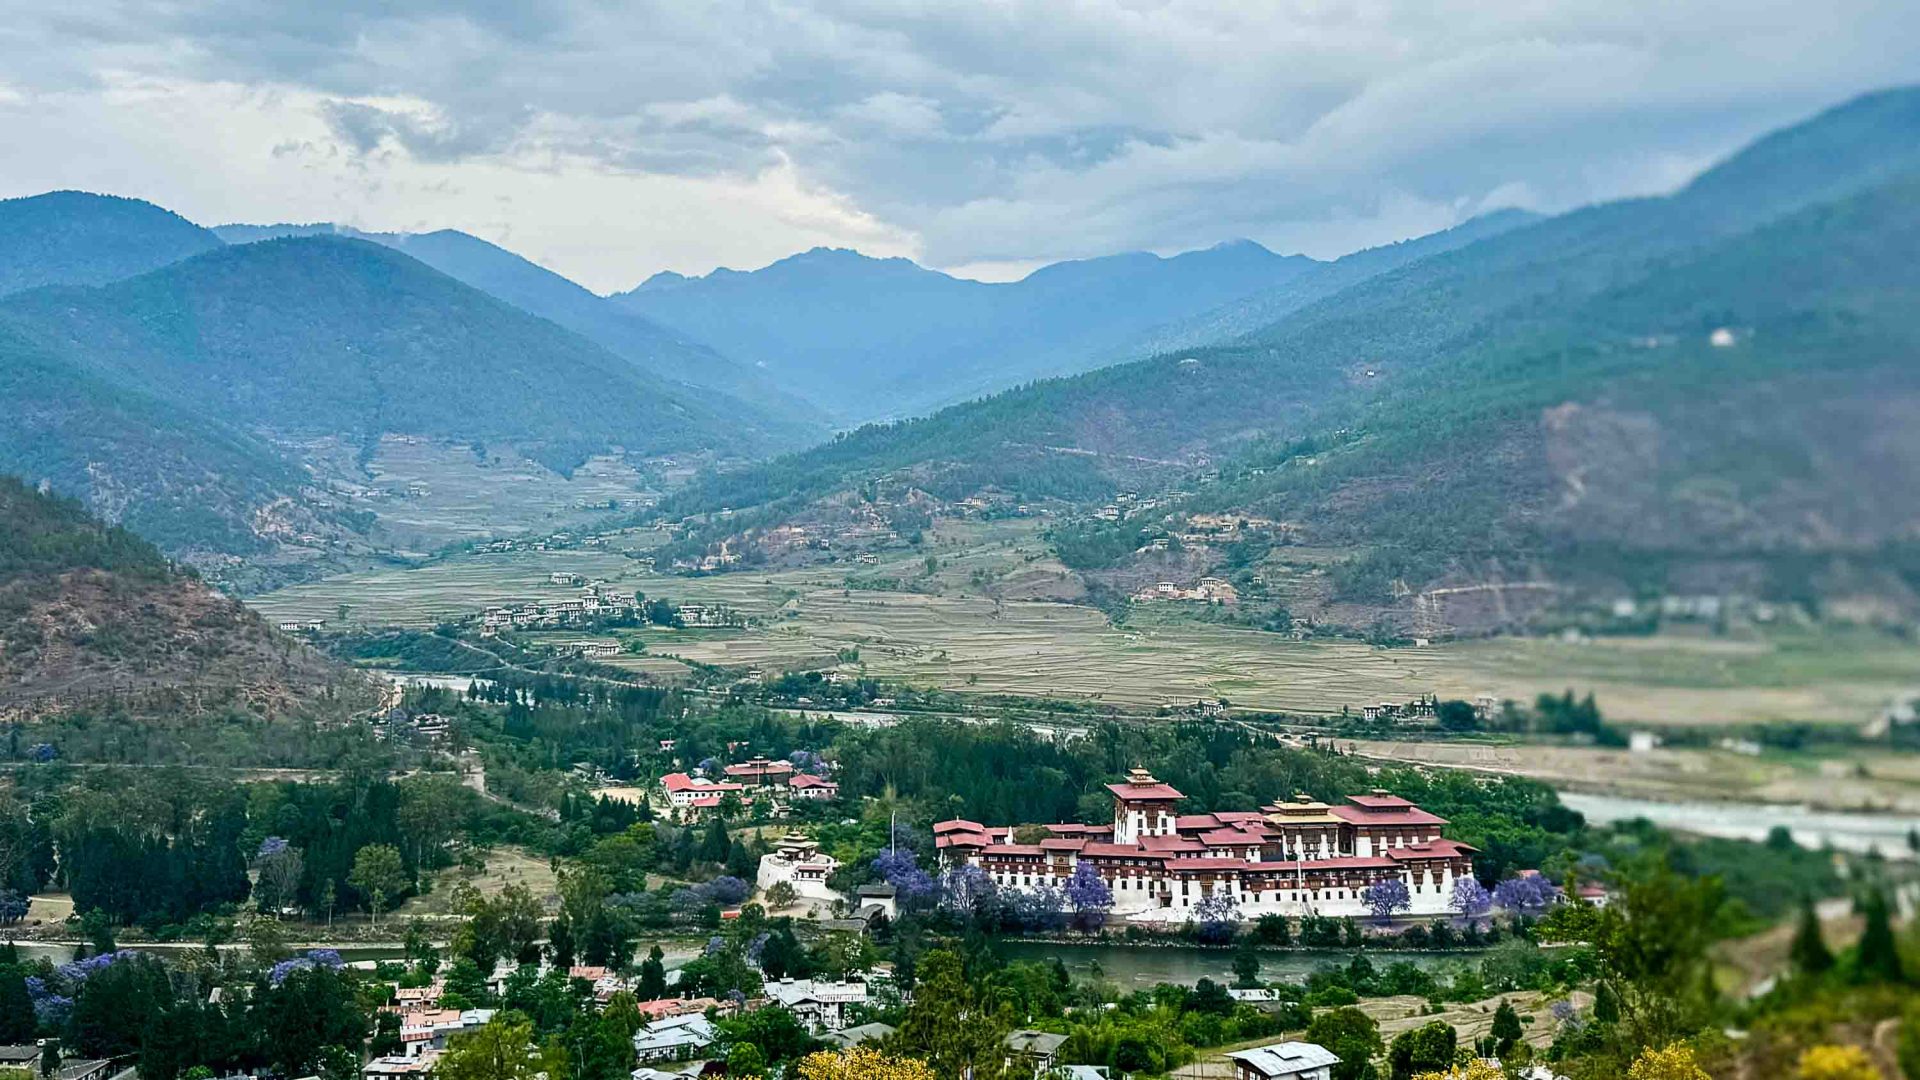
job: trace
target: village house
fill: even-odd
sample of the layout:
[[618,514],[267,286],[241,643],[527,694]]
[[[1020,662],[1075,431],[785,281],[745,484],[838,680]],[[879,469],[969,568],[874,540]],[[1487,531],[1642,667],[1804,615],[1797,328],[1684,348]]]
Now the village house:
[[767,983],[764,990],[772,1001],[792,1013],[797,1021],[812,1035],[842,1030],[846,1027],[846,1005],[865,1005],[868,997],[866,983],[856,981],[840,982],[800,979],[783,979]]
[[1217,577],[1204,577],[1192,586],[1182,586],[1166,581],[1159,582],[1136,591],[1132,597],[1135,601],[1148,602],[1183,601],[1198,602],[1222,606],[1235,606],[1239,601],[1237,590],[1231,583]]
[[1332,1067],[1340,1063],[1340,1057],[1317,1044],[1289,1041],[1226,1054],[1234,1067],[1234,1080],[1330,1080]]
[[1362,893],[1377,881],[1396,879],[1406,884],[1413,915],[1447,915],[1455,881],[1471,873],[1473,848],[1441,836],[1445,820],[1383,790],[1349,797],[1344,805],[1330,806],[1301,795],[1258,811],[1181,815],[1177,808],[1184,795],[1140,768],[1108,787],[1115,800],[1111,825],[1059,824],[1044,826],[1047,836],[1036,843],[1016,843],[1009,827],[991,828],[962,819],[937,823],[934,840],[943,866],[978,865],[1000,889],[1062,888],[1082,862],[1091,865],[1112,891],[1115,915],[1137,922],[1180,923],[1207,897],[1221,892],[1233,899],[1243,920],[1265,914],[1347,916],[1367,914]]
[[828,779],[807,774],[796,774],[788,780],[787,785],[794,798],[817,801],[827,801],[838,797],[838,784]]
[[1047,1076],[1054,1070],[1060,1049],[1068,1039],[1066,1035],[1033,1030],[1018,1030],[1007,1035],[1003,1041],[1008,1051],[1008,1065],[1017,1067],[1018,1071],[1037,1077]]
[[746,789],[740,783],[718,782],[702,777],[691,777],[683,771],[664,775],[659,781],[670,806],[690,819],[704,812],[716,810],[727,794],[740,795]]
[[723,770],[730,780],[746,785],[758,786],[783,785],[798,771],[792,763],[785,761],[774,761],[764,758],[755,758],[748,761],[725,766]]
[[416,1056],[392,1055],[371,1059],[361,1068],[363,1080],[417,1080],[430,1074],[438,1061],[439,1051],[428,1050]]
[[719,605],[688,604],[680,606],[675,612],[681,625],[687,628],[723,628],[744,625],[744,620],[728,609]]
[[636,1060],[641,1064],[664,1061],[682,1061],[690,1059],[713,1044],[718,1036],[717,1028],[703,1015],[692,1014],[671,1017],[649,1022],[632,1036]]
[[586,641],[576,641],[557,645],[555,649],[564,654],[592,658],[617,657],[621,652],[621,646],[616,642]]

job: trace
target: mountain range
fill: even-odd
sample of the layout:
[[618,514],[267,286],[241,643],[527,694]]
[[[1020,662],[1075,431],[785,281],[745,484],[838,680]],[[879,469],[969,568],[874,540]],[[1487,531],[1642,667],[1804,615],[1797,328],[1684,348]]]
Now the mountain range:
[[1310,274],[1323,265],[1303,256],[1280,256],[1248,240],[1165,258],[1143,252],[1048,265],[1015,282],[991,283],[955,278],[900,258],[876,259],[848,250],[816,248],[750,272],[722,269],[696,279],[663,272],[614,301],[757,366],[769,379],[847,424],[909,416],[1046,377],[1070,374],[1111,361],[1143,333]]
[[1084,504],[1124,490],[1179,491],[1154,520],[1120,524],[1147,533],[1209,509],[1267,517],[1340,554],[1329,601],[1380,609],[1439,584],[1516,580],[1633,592],[1759,582],[1771,594],[1914,593],[1909,554],[1920,531],[1916,406],[1915,174],[1920,174],[1920,89],[1873,93],[1755,142],[1669,196],[1618,201],[1550,217],[1501,210],[1433,235],[1321,262],[1240,241],[1171,257],[1136,253],[1051,265],[1011,283],[971,282],[899,260],[817,248],[752,271],[654,275],[633,291],[603,298],[505,249],[459,232],[372,234],[328,224],[200,227],[150,203],[64,191],[0,204],[0,469],[47,483],[180,555],[257,561],[291,545],[376,550],[383,508],[357,496],[388,439],[414,439],[484,468],[502,446],[561,477],[600,454],[709,467],[664,506],[673,515],[735,507],[734,530],[888,478],[951,499],[987,490]]
[[1920,566],[1864,583],[1847,559],[1908,568],[1891,550],[1920,538],[1920,366],[1920,288],[1915,280],[1920,204],[1920,89],[1872,94],[1754,143],[1671,196],[1606,204],[1543,220],[1506,222],[1489,235],[1370,273],[1326,295],[1305,297],[1276,321],[1215,343],[1023,388],[905,423],[870,427],[832,444],[695,485],[668,509],[786,507],[884,475],[954,497],[982,488],[1081,499],[1130,487],[1189,487],[1175,511],[1224,510],[1270,516],[1351,554],[1337,592],[1375,605],[1440,582],[1598,574],[1609,589],[1722,588],[1730,578],[1775,594],[1818,591],[1811,579],[1850,579],[1856,593],[1920,588]]

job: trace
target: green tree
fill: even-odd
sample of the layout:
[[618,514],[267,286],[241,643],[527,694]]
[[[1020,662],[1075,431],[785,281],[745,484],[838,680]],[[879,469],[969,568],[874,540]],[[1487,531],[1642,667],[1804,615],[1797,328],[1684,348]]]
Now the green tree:
[[516,1014],[502,1013],[476,1030],[453,1037],[433,1069],[436,1080],[533,1080],[545,1070],[533,1052],[533,1026],[530,1020]]
[[1457,1045],[1457,1033],[1451,1025],[1439,1021],[1435,1021],[1403,1033],[1394,1039],[1387,1053],[1392,1080],[1409,1080],[1419,1073],[1440,1071],[1453,1065]]
[[703,862],[724,864],[731,849],[731,844],[724,818],[717,814],[709,821],[696,856]]
[[1000,1080],[1009,1075],[1004,1039],[1012,1024],[1004,1010],[995,1010],[970,988],[960,956],[951,950],[939,949],[927,952],[919,961],[914,997],[895,1035],[889,1041],[889,1051],[926,1061],[938,1077],[972,1076],[973,1080]]
[[36,1033],[35,1014],[23,973],[15,964],[0,965],[0,1044],[23,1044],[32,1042]]
[[663,953],[659,945],[654,945],[649,951],[647,957],[640,966],[637,995],[642,1000],[657,1000],[664,997],[666,993]]
[[375,926],[380,913],[388,900],[400,894],[408,884],[400,853],[393,845],[373,844],[360,848],[355,855],[348,881],[364,895]]
[[1252,937],[1243,935],[1236,944],[1232,964],[1235,988],[1252,988],[1260,986],[1261,959]]
[[1902,963],[1892,929],[1889,905],[1884,891],[1877,885],[1869,890],[1862,903],[1865,925],[1856,952],[1855,973],[1860,980],[1896,983],[1903,981]]
[[350,987],[338,972],[323,966],[293,971],[276,987],[269,987],[260,997],[249,1021],[256,1024],[274,1070],[283,1077],[318,1075],[329,1060],[328,1048],[345,1048],[357,1059],[363,1048],[367,1024]]
[[1306,1041],[1325,1047],[1342,1060],[1332,1071],[1333,1080],[1373,1080],[1378,1075],[1370,1062],[1384,1050],[1376,1022],[1371,1017],[1355,1008],[1343,1007],[1319,1012],[1307,1029]]
[[1822,975],[1834,966],[1834,958],[1823,938],[1819,919],[1812,899],[1806,896],[1802,902],[1796,931],[1790,947],[1790,959],[1795,970],[1804,976],[1815,977]]
[[1631,1048],[1663,1048],[1701,1027],[1711,1002],[1707,949],[1724,900],[1718,879],[1687,879],[1658,859],[1650,859],[1624,873],[1612,901],[1595,916],[1592,944],[1602,966],[1601,980],[1612,992]]
[[1504,1058],[1511,1054],[1524,1035],[1520,1017],[1509,1001],[1502,1000],[1495,1012],[1489,1033],[1494,1040],[1497,1055]]
[[1292,945],[1292,935],[1290,922],[1286,916],[1277,914],[1265,914],[1260,916],[1255,925],[1255,935],[1263,943],[1282,947]]
[[726,1056],[726,1072],[729,1077],[749,1077],[756,1078],[765,1076],[766,1066],[765,1057],[758,1046],[750,1042],[737,1042],[729,1050]]

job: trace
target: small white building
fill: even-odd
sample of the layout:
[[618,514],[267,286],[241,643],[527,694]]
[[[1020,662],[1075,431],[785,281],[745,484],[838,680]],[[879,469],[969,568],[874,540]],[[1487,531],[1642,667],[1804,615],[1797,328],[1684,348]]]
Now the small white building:
[[799,833],[791,833],[776,843],[775,848],[761,859],[756,878],[756,886],[763,891],[783,882],[791,885],[797,897],[831,903],[844,898],[827,885],[828,878],[840,865],[836,859],[820,851],[817,843]]
[[1293,1041],[1289,1041],[1226,1054],[1233,1063],[1235,1080],[1331,1080],[1331,1068],[1342,1060],[1330,1051],[1316,1044]]
[[717,1041],[717,1030],[704,1016],[696,1014],[672,1017],[650,1022],[633,1036],[636,1059],[641,1064],[662,1061],[683,1061],[693,1058]]
[[861,982],[831,982],[816,980],[783,979],[765,984],[765,991],[770,999],[793,1014],[798,1022],[813,1035],[842,1030],[847,1026],[846,1005],[865,1005],[867,998],[867,986]]

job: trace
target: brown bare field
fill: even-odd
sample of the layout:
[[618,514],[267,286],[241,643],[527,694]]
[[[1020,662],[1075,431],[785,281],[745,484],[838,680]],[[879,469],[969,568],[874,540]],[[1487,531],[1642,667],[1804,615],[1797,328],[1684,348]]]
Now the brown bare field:
[[527,887],[549,912],[557,911],[559,902],[557,879],[546,859],[520,848],[502,847],[490,850],[485,854],[483,871],[473,875],[459,866],[444,869],[437,874],[431,892],[410,898],[392,914],[398,917],[437,916],[450,914],[453,894],[461,884],[470,884],[485,895],[496,895],[508,885],[516,883]]

